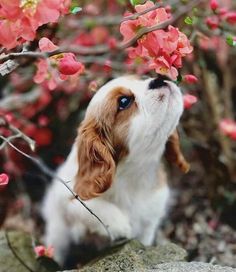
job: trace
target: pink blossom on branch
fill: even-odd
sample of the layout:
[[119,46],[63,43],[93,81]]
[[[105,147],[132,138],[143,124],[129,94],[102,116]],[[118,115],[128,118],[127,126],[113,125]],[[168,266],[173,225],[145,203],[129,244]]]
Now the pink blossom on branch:
[[225,135],[230,137],[231,139],[236,140],[236,122],[230,119],[224,118],[226,119],[222,119],[219,125],[219,128],[221,132]]
[[80,73],[79,74],[83,72],[84,68],[83,64],[77,61],[74,54],[72,53],[64,53],[62,58],[59,60],[58,67],[59,72],[64,75],[72,75],[78,73]]
[[[45,84],[51,90],[56,88],[60,80],[64,80],[68,79],[68,76],[75,75],[79,75],[84,72],[84,65],[76,60],[75,54],[71,53],[61,53],[52,56],[46,59],[39,59],[36,64],[37,66],[37,71],[34,77],[34,82],[38,84]],[[44,37],[39,40],[39,49],[43,52],[50,52],[59,48],[51,41],[48,38]]]
[[7,184],[8,186],[9,180],[9,176],[7,174],[3,173],[1,174],[0,175],[0,188],[5,187]]
[[[154,31],[145,35],[137,41],[137,47],[131,47],[127,49],[129,58],[134,60],[138,58],[143,60],[149,68],[149,70],[155,70],[157,73],[167,75],[173,79],[176,79],[178,75],[178,69],[182,67],[182,58],[191,53],[193,49],[186,35],[173,26],[169,25],[166,31],[161,29]],[[124,41],[128,41],[134,37],[142,27],[149,27],[164,22],[170,18],[170,14],[166,12],[166,8],[159,8],[138,17],[136,20],[130,20],[122,22],[120,29],[121,34],[123,35]],[[152,1],[148,1],[143,5],[137,5],[135,8],[137,12],[143,11],[155,5]]]
[[217,8],[218,10],[219,4],[217,0],[216,0],[211,0],[210,3],[210,7],[214,12]]
[[59,47],[55,45],[52,41],[45,37],[44,37],[40,39],[39,42],[39,47],[40,51],[45,52],[51,52],[57,50]]
[[184,82],[191,84],[193,84],[197,82],[198,80],[199,79],[195,76],[190,74],[188,74],[184,76],[183,77]]
[[236,24],[236,11],[231,11],[225,14],[225,18],[228,23],[234,25],[232,24]]
[[39,246],[35,246],[34,249],[36,256],[39,257],[45,256],[49,258],[52,258],[54,254],[54,248],[52,246],[46,247],[43,245],[37,245]]
[[208,27],[213,30],[218,28],[219,26],[220,21],[218,16],[213,16],[206,18],[206,21],[205,21]]
[[11,49],[24,42],[25,41],[30,41],[34,40],[36,34],[36,30],[41,26],[45,24],[58,21],[60,15],[66,14],[69,10],[71,0],[36,0],[32,1],[28,0],[0,0],[0,45],[8,49]]
[[186,95],[183,95],[184,109],[189,109],[196,103],[197,103],[198,100],[196,96],[188,94],[184,94]]

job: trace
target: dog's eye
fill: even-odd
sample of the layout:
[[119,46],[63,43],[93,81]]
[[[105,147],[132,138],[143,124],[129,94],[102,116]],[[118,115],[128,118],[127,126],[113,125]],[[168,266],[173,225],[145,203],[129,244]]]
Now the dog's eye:
[[118,100],[118,104],[119,110],[123,110],[126,109],[131,105],[133,101],[133,97],[129,96],[121,96]]

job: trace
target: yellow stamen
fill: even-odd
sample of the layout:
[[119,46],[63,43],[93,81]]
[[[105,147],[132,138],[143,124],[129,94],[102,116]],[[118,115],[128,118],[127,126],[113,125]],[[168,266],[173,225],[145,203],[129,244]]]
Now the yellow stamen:
[[160,72],[165,73],[167,73],[168,72],[168,68],[164,67],[161,67],[160,70]]
[[27,12],[28,14],[28,11],[30,15],[34,15],[36,11],[36,10],[39,0],[21,0],[20,4],[20,8],[22,8],[23,12]]

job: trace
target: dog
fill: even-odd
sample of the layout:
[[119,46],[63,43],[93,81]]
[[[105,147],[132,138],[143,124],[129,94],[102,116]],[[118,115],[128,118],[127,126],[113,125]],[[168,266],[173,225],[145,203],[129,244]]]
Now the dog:
[[[134,76],[124,76],[111,80],[98,90],[92,99],[87,109],[85,117],[78,129],[78,135],[67,159],[58,170],[57,176],[66,181],[71,181],[70,185],[74,191],[93,213],[97,215],[108,228],[113,240],[121,238],[135,238],[145,245],[153,245],[156,231],[166,213],[170,197],[170,189],[168,188],[166,175],[161,163],[161,158],[167,146],[166,158],[170,161],[175,163],[186,173],[188,166],[179,149],[176,127],[183,111],[183,101],[181,92],[177,85],[165,77],[160,75],[156,78],[141,79]],[[56,178],[48,191],[43,203],[42,212],[46,223],[45,244],[54,246],[55,252],[55,259],[62,265],[64,261],[66,253],[71,242],[79,244],[94,236],[103,237],[109,236],[103,225],[93,216],[76,200],[71,198],[71,193]]]

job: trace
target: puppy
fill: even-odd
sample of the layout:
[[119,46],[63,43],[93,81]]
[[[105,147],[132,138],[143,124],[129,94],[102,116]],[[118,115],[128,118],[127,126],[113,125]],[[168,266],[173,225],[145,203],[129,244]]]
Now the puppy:
[[[74,191],[86,204],[107,226],[113,239],[126,238],[136,238],[145,245],[151,245],[154,240],[156,230],[166,212],[170,195],[165,174],[161,167],[160,161],[169,137],[173,135],[183,110],[183,100],[180,90],[173,82],[162,76],[155,79],[151,78],[142,80],[132,76],[127,76],[114,79],[103,86],[93,97],[87,109],[85,117],[78,130],[78,136],[66,161],[58,170],[57,175],[65,181],[71,181],[70,185]],[[46,225],[45,244],[55,247],[55,259],[62,265],[70,242],[83,243],[90,237],[96,236],[101,237],[107,236],[107,232],[100,222],[94,217],[76,200],[72,200],[70,192],[58,180],[54,180],[45,198],[42,210]],[[170,140],[168,148],[172,154],[170,161],[178,161],[178,154],[173,156],[176,152]]]

